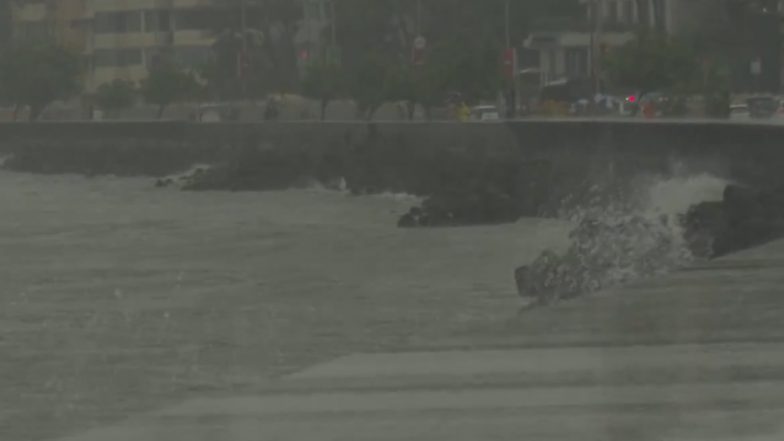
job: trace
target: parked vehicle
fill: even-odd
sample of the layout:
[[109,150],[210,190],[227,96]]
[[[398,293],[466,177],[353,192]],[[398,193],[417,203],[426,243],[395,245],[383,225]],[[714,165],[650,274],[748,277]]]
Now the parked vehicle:
[[240,109],[233,105],[229,104],[217,103],[219,104],[206,104],[199,107],[194,116],[195,121],[199,122],[208,123],[231,121],[235,121],[239,120],[240,114]]
[[737,121],[746,121],[751,119],[750,115],[748,105],[744,104],[736,104],[730,106],[730,119]]
[[750,117],[754,119],[770,119],[776,114],[780,106],[779,100],[771,96],[758,96],[746,99]]
[[476,106],[471,109],[471,115],[470,119],[473,121],[495,121],[500,120],[500,114],[496,106],[488,105],[479,105],[481,106]]

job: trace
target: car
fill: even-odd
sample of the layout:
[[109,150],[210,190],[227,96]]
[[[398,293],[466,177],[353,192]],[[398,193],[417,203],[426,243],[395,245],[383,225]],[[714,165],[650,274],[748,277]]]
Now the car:
[[224,103],[219,103],[217,104],[205,104],[200,106],[192,117],[195,121],[205,123],[213,123],[231,121],[237,121],[240,116],[240,109],[232,104]]
[[751,118],[749,110],[748,105],[744,104],[735,104],[730,106],[730,113],[729,117],[731,120],[744,121],[748,120]]
[[776,98],[768,96],[757,96],[746,99],[750,117],[754,119],[772,119],[780,107],[780,102]]
[[488,105],[482,105],[471,108],[471,114],[470,119],[474,121],[495,121],[500,120],[500,114],[496,106]]

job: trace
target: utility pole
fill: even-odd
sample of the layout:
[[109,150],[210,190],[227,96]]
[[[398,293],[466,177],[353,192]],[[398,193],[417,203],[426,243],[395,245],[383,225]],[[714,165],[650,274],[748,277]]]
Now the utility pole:
[[422,35],[422,7],[421,0],[417,0],[416,33],[417,37]]
[[517,106],[517,68],[517,48],[512,46],[511,31],[511,0],[505,0],[505,19],[505,36],[507,57],[508,56],[512,58],[506,61],[511,64],[510,69],[511,73],[510,77],[511,85],[507,98],[507,108],[506,112],[508,118],[513,118],[516,116]]
[[507,48],[511,47],[511,43],[510,20],[510,0],[505,0],[505,34],[506,46]]
[[241,41],[241,52],[240,59],[241,77],[243,96],[247,97],[248,88],[247,77],[247,68],[249,64],[248,52],[247,29],[247,19],[246,0],[240,0]]
[[337,46],[337,36],[336,32],[337,24],[336,17],[335,0],[330,0],[330,12],[332,24],[331,27],[331,43],[334,51]]
[[590,53],[591,71],[592,87],[594,96],[601,92],[601,59],[602,54],[596,48],[602,45],[603,22],[603,0],[592,0],[591,6],[592,10],[592,23],[590,37]]

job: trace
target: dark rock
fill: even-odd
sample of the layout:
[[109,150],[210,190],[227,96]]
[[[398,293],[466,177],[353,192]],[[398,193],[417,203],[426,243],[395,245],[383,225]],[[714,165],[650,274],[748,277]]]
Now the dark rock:
[[314,159],[302,152],[285,152],[274,149],[263,149],[248,148],[230,160],[191,176],[183,188],[187,190],[201,191],[206,190],[251,191],[281,190],[306,186],[315,180],[316,172],[314,164]]
[[683,218],[684,236],[693,254],[697,256],[710,258],[724,255],[761,244],[777,238],[784,237],[784,201],[781,190],[761,190],[735,185],[728,185],[724,192],[722,202],[706,202],[693,206]]
[[167,187],[173,185],[174,183],[173,179],[167,178],[161,178],[156,180],[155,186],[159,188]]
[[531,189],[540,187],[533,183],[527,183],[515,168],[508,169],[492,167],[472,176],[470,171],[465,172],[465,176],[451,176],[445,173],[440,175],[440,187],[434,187],[429,195],[419,207],[417,213],[410,212],[400,219],[400,224],[406,226],[426,226],[431,227],[477,225],[507,223],[512,223],[524,216],[537,216],[542,200]]

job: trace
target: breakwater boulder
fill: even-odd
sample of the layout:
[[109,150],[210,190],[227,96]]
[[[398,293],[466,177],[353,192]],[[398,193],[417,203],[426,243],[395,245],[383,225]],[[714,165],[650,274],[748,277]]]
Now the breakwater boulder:
[[762,190],[736,185],[729,185],[724,188],[721,200],[696,203],[686,213],[655,216],[609,211],[602,215],[586,216],[579,221],[570,235],[571,245],[563,254],[547,250],[531,263],[515,270],[514,277],[519,295],[525,299],[527,304],[543,305],[580,296],[625,283],[666,273],[688,264],[696,259],[713,258],[765,243],[784,236],[784,191],[777,189]]
[[717,257],[767,242],[784,236],[784,189],[768,189],[762,190],[736,185],[730,185],[725,188],[722,200],[717,202],[703,202],[692,207],[682,219],[686,241],[694,254],[706,258]]

